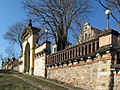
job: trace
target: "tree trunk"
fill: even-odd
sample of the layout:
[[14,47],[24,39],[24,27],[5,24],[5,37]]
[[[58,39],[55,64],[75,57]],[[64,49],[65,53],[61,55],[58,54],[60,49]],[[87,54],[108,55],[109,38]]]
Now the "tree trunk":
[[65,37],[60,38],[59,36],[57,44],[57,51],[59,51],[65,49],[67,42],[67,38]]

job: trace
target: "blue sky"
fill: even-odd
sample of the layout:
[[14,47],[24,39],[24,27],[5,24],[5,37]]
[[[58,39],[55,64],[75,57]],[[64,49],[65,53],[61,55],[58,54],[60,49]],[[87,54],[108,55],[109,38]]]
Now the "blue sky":
[[[8,27],[9,27],[18,21],[21,21],[26,18],[26,14],[20,3],[22,1],[20,0],[0,0],[0,54],[1,52],[5,55],[6,55],[5,52],[6,47],[10,46],[9,45],[8,41],[7,41],[3,39],[3,35],[8,31]],[[107,17],[104,12],[106,11],[96,2],[93,3],[92,1],[93,5],[95,5],[95,11],[94,9],[95,14],[94,12],[90,17],[88,21],[89,21],[90,25],[91,25],[99,29],[103,30],[105,28],[105,24],[107,20],[106,19]],[[110,22],[110,26],[111,28],[115,28],[114,22],[115,22],[112,18],[111,16],[110,19],[111,17]]]
[[5,52],[5,50],[9,45],[8,41],[4,40],[3,38],[4,34],[8,31],[8,27],[9,27],[18,21],[22,21],[26,16],[25,12],[20,3],[21,0],[0,0],[0,53],[3,53],[3,56],[6,55]]

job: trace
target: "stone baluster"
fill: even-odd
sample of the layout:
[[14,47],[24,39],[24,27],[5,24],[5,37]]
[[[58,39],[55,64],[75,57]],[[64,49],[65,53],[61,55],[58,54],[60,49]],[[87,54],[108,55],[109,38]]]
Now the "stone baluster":
[[60,61],[64,60],[63,59],[62,55],[63,56],[61,52],[60,56],[61,55],[61,60]]
[[89,43],[87,46],[87,54],[89,54]]
[[82,47],[80,47],[80,56],[82,56]]
[[83,55],[85,55],[85,45],[83,45]]
[[74,49],[72,49],[72,59],[74,56]]
[[56,60],[56,56],[54,56],[54,61],[57,62]]
[[69,55],[69,51],[67,52],[68,56],[67,58],[68,60],[70,56]]
[[49,58],[47,56],[47,64],[49,64]]
[[59,52],[59,58],[60,60],[58,61],[61,61],[61,54]]
[[93,43],[91,43],[91,53],[93,53]]
[[95,52],[97,49],[97,41],[95,41]]
[[75,51],[75,57],[79,56],[78,55],[78,48],[76,46]]
[[116,52],[115,57],[114,64],[118,64],[117,63],[118,57],[117,59],[118,56]]
[[70,58],[74,57],[73,56],[73,50],[74,49],[70,50],[71,56]]
[[65,60],[65,52],[63,52],[63,60]]

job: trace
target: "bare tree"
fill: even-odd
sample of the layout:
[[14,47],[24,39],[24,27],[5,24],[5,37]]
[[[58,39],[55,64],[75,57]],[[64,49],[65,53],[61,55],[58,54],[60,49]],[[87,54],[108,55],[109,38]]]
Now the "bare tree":
[[98,0],[98,1],[101,5],[103,7],[106,9],[112,10],[111,11],[111,15],[119,25],[120,27],[120,1],[118,0]]
[[9,58],[10,59],[14,58],[18,58],[18,53],[15,51],[13,46],[9,45],[5,50],[6,56],[4,58],[3,53],[0,53],[0,60],[3,62],[7,60]]
[[20,46],[21,50],[21,54],[22,56],[22,51],[23,49],[21,37],[22,33],[24,29],[25,24],[22,22],[18,22],[16,23],[10,27],[9,28],[9,29],[4,36],[4,39],[8,40],[11,44],[16,44]]
[[49,32],[49,36],[53,37],[55,41],[55,42],[57,45],[57,51],[58,51],[65,48],[67,44],[68,32],[69,31],[71,26],[75,19],[79,17],[79,18],[83,18],[88,15],[91,11],[90,1],[92,0],[26,0],[22,3],[23,5],[23,6],[26,10],[27,11],[29,16],[32,17],[33,21],[40,22],[38,23],[43,24],[48,27],[47,28]]
[[3,54],[1,52],[0,55],[0,59],[3,63],[4,62],[7,60],[4,56],[3,58]]
[[7,53],[7,58],[11,58],[9,59],[13,58],[17,58],[17,52],[15,52],[14,48],[12,46],[8,46],[5,50],[6,55]]
[[[74,26],[76,28],[70,27],[71,34],[74,39],[74,41],[75,43],[73,44],[78,44],[80,39],[80,34],[82,37],[83,33],[81,33],[83,29],[84,24],[84,20],[80,18],[76,18],[78,19],[75,19]],[[82,40],[81,39],[81,41],[82,41]]]

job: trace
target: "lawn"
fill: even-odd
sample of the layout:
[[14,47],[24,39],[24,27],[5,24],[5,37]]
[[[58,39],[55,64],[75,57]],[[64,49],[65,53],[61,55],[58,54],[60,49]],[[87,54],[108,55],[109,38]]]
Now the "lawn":
[[13,74],[8,70],[0,70],[0,90],[41,90],[39,89],[34,87],[29,84],[28,84],[21,80],[11,76],[10,74]]

